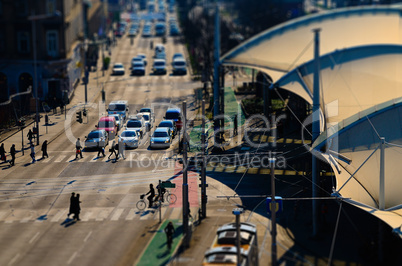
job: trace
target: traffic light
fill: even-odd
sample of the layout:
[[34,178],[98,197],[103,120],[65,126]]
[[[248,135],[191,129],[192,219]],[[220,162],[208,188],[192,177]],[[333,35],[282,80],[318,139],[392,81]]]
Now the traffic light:
[[79,111],[77,112],[76,113],[76,121],[80,123],[84,122],[83,121],[82,117],[82,113],[83,112]]
[[87,117],[85,116],[87,116],[87,112],[85,108],[83,111],[83,116]]

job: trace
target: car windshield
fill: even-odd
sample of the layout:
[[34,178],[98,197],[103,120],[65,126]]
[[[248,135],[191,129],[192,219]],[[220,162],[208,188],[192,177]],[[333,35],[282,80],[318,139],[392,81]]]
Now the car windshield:
[[156,66],[163,66],[166,64],[162,61],[157,61],[153,64]]
[[154,132],[154,137],[168,137],[168,133],[166,132]]
[[177,112],[167,112],[166,115],[166,119],[171,120],[180,118],[179,117],[179,113]]
[[149,115],[145,115],[145,113],[143,116],[144,120],[149,121],[150,120]]
[[125,109],[126,109],[124,104],[110,104],[109,106],[109,110],[112,111],[125,111]]
[[96,132],[90,132],[87,138],[89,139],[93,139],[102,137],[102,133],[98,131]]
[[115,64],[114,67],[117,68],[123,68],[123,65],[121,64]]
[[134,131],[125,131],[121,133],[121,136],[124,137],[134,137],[136,136],[136,132]]
[[131,121],[127,122],[127,127],[141,127],[142,125],[140,121]]
[[103,128],[110,128],[114,127],[114,123],[111,121],[100,121],[98,125],[98,127]]
[[173,126],[171,122],[166,121],[162,121],[161,123],[160,121],[159,127],[172,127]]
[[142,67],[145,66],[141,63],[143,62],[136,62],[135,64],[134,62],[134,67]]
[[175,61],[174,64],[176,66],[185,66],[185,62],[183,61]]
[[143,108],[139,110],[141,111],[139,112],[147,112],[151,113],[151,109],[149,108]]

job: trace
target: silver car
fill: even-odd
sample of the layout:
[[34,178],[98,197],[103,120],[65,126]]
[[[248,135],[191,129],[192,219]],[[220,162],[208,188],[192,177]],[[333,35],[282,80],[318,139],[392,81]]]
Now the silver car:
[[125,130],[120,134],[119,139],[120,142],[124,143],[125,147],[132,148],[137,148],[139,144],[139,133],[135,130]]
[[87,149],[91,149],[99,147],[97,146],[103,147],[105,147],[109,144],[108,143],[109,140],[107,131],[102,129],[103,130],[94,130],[89,133],[87,137],[86,135],[84,147]]

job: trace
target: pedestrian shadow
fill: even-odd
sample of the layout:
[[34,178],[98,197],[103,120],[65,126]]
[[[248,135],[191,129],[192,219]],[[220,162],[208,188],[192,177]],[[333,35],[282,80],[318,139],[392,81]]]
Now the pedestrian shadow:
[[6,170],[11,168],[13,166],[9,165],[8,165],[4,167],[3,166],[2,170]]
[[[170,255],[170,250],[168,249],[166,249],[164,253],[158,254],[157,257],[159,259],[163,258],[169,255]],[[167,244],[162,245],[164,246]]]
[[140,216],[142,217],[145,216],[149,214],[154,214],[155,212],[155,210],[147,210],[143,212],[142,212]]
[[44,215],[39,216],[36,220],[41,221],[47,220],[47,215],[46,214]]
[[35,163],[37,160],[34,162],[30,162],[23,165],[25,167],[35,164]]
[[66,227],[64,228],[66,228],[75,224],[76,224],[76,220],[75,219],[67,218],[59,225]]
[[75,158],[73,159],[72,159],[68,162],[72,162],[77,161],[81,158]]

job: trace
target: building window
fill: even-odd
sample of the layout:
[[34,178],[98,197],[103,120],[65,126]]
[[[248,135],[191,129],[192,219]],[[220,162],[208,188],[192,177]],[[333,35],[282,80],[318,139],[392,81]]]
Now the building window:
[[46,36],[46,44],[47,52],[48,56],[53,57],[57,57],[58,55],[58,32],[55,30],[50,30],[52,31],[47,31]]
[[19,32],[18,31],[17,36],[18,52],[21,53],[28,53],[30,52],[29,39],[29,33],[27,32]]
[[47,0],[46,3],[47,14],[54,14],[56,10],[55,5],[56,5],[55,0]]
[[27,16],[28,14],[28,5],[27,0],[14,0],[15,5],[16,13],[18,16]]

